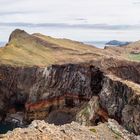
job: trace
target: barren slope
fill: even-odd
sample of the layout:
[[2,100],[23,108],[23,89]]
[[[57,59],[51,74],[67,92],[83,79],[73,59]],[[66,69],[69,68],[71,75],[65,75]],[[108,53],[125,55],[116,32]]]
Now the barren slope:
[[87,45],[83,43],[67,39],[63,39],[53,38],[48,36],[42,35],[38,33],[31,35],[22,30],[16,29],[17,30],[13,31],[7,44],[4,48],[0,48],[0,63],[3,64],[7,64],[21,66],[30,66],[34,65],[43,66],[47,66],[53,64],[74,63],[85,62],[89,62],[95,60],[100,60],[105,58],[109,58],[111,57],[120,60],[125,60],[140,61],[140,43],[139,41],[123,47],[109,47],[105,49],[100,49],[90,45]]
[[57,126],[46,123],[43,121],[33,121],[31,125],[27,128],[22,129],[20,128],[15,129],[11,134],[10,132],[5,135],[0,135],[0,139],[3,140],[15,140],[13,139],[20,140],[44,140],[138,140],[138,138],[132,134],[130,134],[120,126],[119,126],[117,122],[113,120],[109,120],[109,122],[107,123],[101,124],[97,126],[93,127],[88,127],[82,126],[77,123],[73,122],[70,124],[66,124],[61,126]]
[[0,49],[0,63],[4,64],[17,65],[29,65],[29,66],[33,65],[46,66],[57,63],[63,63],[68,62],[66,63],[73,62],[73,63],[80,62],[84,62],[104,57],[103,50],[93,47],[95,46],[86,45],[82,43],[65,39],[57,39],[50,37],[38,34],[30,35],[24,31],[16,29],[10,36],[9,42],[6,46],[6,47]]

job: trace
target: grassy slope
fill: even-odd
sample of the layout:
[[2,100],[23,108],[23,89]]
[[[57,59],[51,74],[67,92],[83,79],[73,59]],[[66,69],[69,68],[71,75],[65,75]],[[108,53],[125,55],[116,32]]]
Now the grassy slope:
[[140,54],[128,54],[128,58],[132,61],[135,61],[140,62]]
[[[137,61],[140,62],[140,45],[140,41],[136,41],[138,42],[135,42],[127,46],[128,51],[128,55],[127,55],[129,59],[133,61]],[[136,54],[130,53],[134,51],[139,52],[139,53]]]
[[66,39],[58,39],[38,34],[32,35],[30,35],[25,32],[23,32],[19,30],[12,33],[12,38],[8,44],[8,45],[3,48],[0,49],[0,63],[3,64],[17,65],[20,66],[26,65],[31,66],[33,65],[46,66],[57,63],[68,63],[73,62],[71,63],[79,62],[83,62],[96,59],[99,58],[104,57],[104,56],[100,49],[98,49],[92,46],[86,45],[82,43],[77,42]]
[[6,48],[1,49],[0,54],[1,63],[7,64],[20,65],[36,65],[38,64],[43,65],[53,63],[55,61],[51,55],[51,53],[49,53],[49,49],[45,48],[41,46],[40,45],[40,49],[39,47],[27,46],[16,46],[12,44],[9,45],[5,47]]
[[130,52],[134,50],[140,50],[140,42],[133,43],[125,47],[117,47],[109,48],[104,50],[93,47],[95,46],[86,45],[82,43],[66,39],[59,39],[39,34],[36,34],[30,35],[25,32],[21,30],[16,30],[11,34],[9,44],[3,48],[0,48],[0,64],[6,64],[22,66],[26,65],[30,66],[35,65],[43,66],[47,66],[52,64],[71,63],[88,62],[88,61],[100,59],[113,57],[117,59],[125,59],[135,61],[140,61],[140,54],[136,55],[132,55]]
[[84,45],[86,44],[80,42],[74,41],[68,39],[64,39],[52,38],[52,37],[39,34],[34,34],[32,35],[40,38],[51,43],[56,44],[62,47],[69,49],[77,50],[79,52],[84,52],[82,51],[91,52],[92,49],[93,51],[93,47],[95,49],[98,49],[93,46],[88,45]]
[[[127,60],[140,62],[140,46],[140,41],[138,41],[133,43],[132,43],[126,46],[120,47],[110,47],[106,49],[106,50],[111,52],[115,54],[124,59],[128,59]],[[139,53],[135,54],[131,52],[139,52]]]

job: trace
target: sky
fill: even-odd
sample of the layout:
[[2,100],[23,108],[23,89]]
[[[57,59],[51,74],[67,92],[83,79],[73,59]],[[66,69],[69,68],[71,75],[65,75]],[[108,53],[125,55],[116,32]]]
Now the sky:
[[140,40],[140,0],[0,0],[0,42],[7,41],[11,32],[17,28],[23,29],[30,33],[35,33],[37,32],[51,36],[63,38],[67,38],[82,41],[107,41],[117,39],[115,40],[129,41],[133,41]]

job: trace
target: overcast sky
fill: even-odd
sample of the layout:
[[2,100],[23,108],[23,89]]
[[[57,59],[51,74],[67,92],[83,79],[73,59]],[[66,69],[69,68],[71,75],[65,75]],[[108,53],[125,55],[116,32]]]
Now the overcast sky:
[[8,40],[9,35],[11,31],[17,28],[25,29],[27,31],[31,33],[35,32],[39,32],[45,34],[57,37],[63,37],[82,41],[113,40],[111,39],[126,40],[140,40],[140,0],[0,0],[0,41],[4,41]]

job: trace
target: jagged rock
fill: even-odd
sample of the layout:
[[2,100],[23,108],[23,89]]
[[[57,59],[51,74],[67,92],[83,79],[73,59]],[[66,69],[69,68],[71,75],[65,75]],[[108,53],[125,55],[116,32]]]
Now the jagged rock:
[[132,132],[132,131],[136,133],[137,134],[139,134],[140,130],[140,106],[138,105],[133,105],[135,106],[130,105],[126,105],[122,111],[122,120],[124,127],[128,129],[128,130]]
[[116,120],[110,119],[108,121],[108,127],[115,133],[121,137],[122,137],[126,140],[139,140],[137,136],[135,136],[132,132],[131,134],[121,126],[117,123],[119,122],[114,121]]
[[91,100],[90,100],[88,104],[84,105],[83,107],[76,116],[76,121],[83,125],[88,125],[88,126],[92,125],[96,125],[100,122],[104,122],[108,120],[108,116],[107,112],[106,112],[101,108],[100,104],[100,100],[98,96],[93,96]]
[[106,77],[105,79],[104,77],[103,87],[100,93],[99,94],[101,106],[106,110],[107,110],[109,116],[117,120],[126,128],[132,132],[134,132],[139,135],[140,131],[140,115],[139,111],[140,107],[139,99],[140,99],[139,95],[136,95],[134,91],[129,87],[125,84],[120,82],[121,81],[113,81],[110,79]]
[[135,64],[134,62],[133,66],[130,62],[130,64],[125,63],[127,64],[124,64],[120,66],[108,68],[109,71],[111,71],[111,73],[126,80],[128,80],[128,79],[136,83],[140,84],[140,78],[139,80],[140,74],[140,64],[138,63]]
[[24,30],[23,30],[18,29],[14,30],[11,34],[9,38],[9,42],[13,41],[15,39],[21,39],[19,38],[23,39],[21,38],[25,39],[29,38],[29,34],[24,31]]
[[3,140],[14,140],[12,139],[21,140],[31,140],[29,139],[38,140],[81,140],[119,140],[140,140],[133,134],[131,134],[120,126],[115,120],[109,120],[109,122],[100,124],[99,125],[94,127],[90,127],[82,126],[75,122],[70,123],[72,124],[67,124],[59,126],[56,126],[52,124],[48,124],[43,121],[34,121],[30,124],[28,128],[23,128],[25,129],[18,128],[4,135],[0,135],[0,139]]
[[38,140],[71,140],[71,139],[76,140],[86,140],[84,139],[91,140],[95,140],[96,138],[90,130],[85,127],[81,126],[78,124],[77,123],[67,124],[63,126],[58,126],[47,124],[43,121],[33,121],[29,128],[21,129],[15,129],[12,133],[8,133],[4,136],[3,136],[2,140],[11,140],[16,138],[16,140],[27,140],[31,139]]
[[[127,84],[122,79],[115,80],[106,74],[106,69],[105,72],[94,66],[86,64],[66,64],[64,65],[53,65],[49,67],[45,68],[35,67],[18,67],[4,66],[4,65],[0,67],[0,77],[1,75],[0,83],[1,87],[0,90],[0,100],[1,106],[0,111],[4,113],[1,117],[5,116],[5,112],[9,113],[13,108],[17,111],[21,111],[25,112],[24,119],[29,122],[35,119],[49,119],[51,115],[55,114],[55,110],[59,113],[64,112],[71,114],[69,115],[74,117],[70,121],[75,120],[75,116],[77,116],[78,120],[81,124],[90,125],[88,124],[94,125],[101,121],[102,122],[106,121],[109,117],[113,118],[129,130],[139,135],[139,113],[134,113],[139,111],[139,91],[135,91],[135,89]],[[128,113],[129,115],[129,110],[125,109],[126,105],[136,109],[133,113],[127,117],[130,119],[125,119]],[[126,121],[131,120],[132,116],[134,121]],[[86,111],[86,112],[83,116],[83,112]],[[60,122],[57,119],[56,122]],[[49,122],[53,122],[52,120]]]

